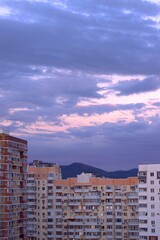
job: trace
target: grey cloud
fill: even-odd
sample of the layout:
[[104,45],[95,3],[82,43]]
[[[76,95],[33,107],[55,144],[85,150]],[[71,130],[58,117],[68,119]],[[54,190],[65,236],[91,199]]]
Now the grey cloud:
[[[158,116],[152,117],[152,124],[147,124],[142,117],[137,119],[137,123],[127,124],[123,123],[107,124],[96,126],[71,129],[64,133],[26,134],[18,125],[17,120],[23,123],[24,127],[36,122],[39,117],[43,120],[53,122],[58,125],[62,124],[58,117],[64,114],[68,115],[75,113],[83,116],[86,112],[89,116],[95,113],[100,114],[117,110],[126,110],[131,109],[136,117],[137,112],[146,107],[143,103],[136,104],[98,105],[77,108],[76,104],[81,100],[99,99],[103,97],[97,92],[101,90],[96,84],[102,80],[94,78],[94,74],[140,74],[153,76],[140,81],[138,79],[120,82],[112,87],[120,95],[127,95],[159,89],[160,60],[159,56],[160,48],[159,29],[155,28],[154,20],[143,18],[158,15],[160,9],[158,5],[139,0],[121,0],[117,1],[107,0],[65,1],[67,5],[66,9],[51,4],[47,4],[34,1],[24,1],[6,0],[2,3],[12,8],[13,12],[11,16],[0,18],[0,27],[1,31],[0,44],[0,114],[7,116],[9,108],[29,108],[29,111],[20,111],[11,115],[12,124],[11,128],[16,132],[23,134],[29,141],[30,159],[38,158],[63,163],[78,161],[87,162],[91,164],[114,169],[119,166],[134,167],[141,159],[158,161],[159,138],[159,131]],[[55,72],[52,68],[70,71],[70,74]],[[124,10],[128,10],[130,14],[126,14]],[[46,72],[42,72],[42,68],[46,68]],[[33,81],[37,76],[41,79]]]
[[[97,166],[107,170],[114,170],[122,168],[123,169],[128,169],[133,167],[137,167],[138,164],[143,162],[147,163],[154,162],[159,162],[159,150],[160,132],[156,130],[159,129],[159,121],[152,124],[148,124],[143,121],[139,121],[141,122],[126,124],[121,123],[117,124],[105,124],[94,127],[85,127],[77,129],[70,129],[69,133],[62,133],[58,136],[57,134],[52,134],[41,140],[30,139],[32,144],[32,156],[29,157],[33,160],[38,153],[40,159],[52,160],[61,163],[66,164],[70,163],[74,161],[78,161],[89,164]],[[43,141],[44,145],[39,152],[35,150],[41,145],[42,145],[41,141]]]
[[[76,109],[76,105],[79,100],[84,99],[97,98],[101,98],[101,95],[97,93],[100,89],[97,85],[97,80],[84,74],[73,72],[66,74],[64,70],[64,72],[58,72],[53,69],[46,69],[46,73],[43,73],[42,69],[36,69],[24,67],[17,69],[16,66],[11,66],[7,72],[8,65],[4,65],[3,71],[1,73],[0,90],[2,94],[0,104],[2,104],[4,111],[8,112],[12,108],[24,108],[24,107],[32,109],[24,112],[15,112],[16,117],[12,115],[13,119],[21,120],[27,122],[31,122],[36,120],[40,116],[47,119],[51,117],[53,121],[57,121],[57,117],[65,113],[69,114],[73,113]],[[35,80],[31,79],[35,77]]]
[[115,105],[109,104],[94,105],[79,107],[77,107],[71,110],[75,113],[82,114],[82,115],[86,113],[89,115],[94,114],[100,114],[112,112],[118,110],[139,110],[145,107],[145,104],[143,103],[139,103],[135,104],[113,104]]
[[[154,15],[158,13],[159,7],[144,1],[122,1],[114,3],[110,1],[87,1],[83,2],[76,1],[71,7],[70,3],[66,10],[42,3],[21,3],[21,6],[17,5],[25,17],[32,18],[37,21],[29,22],[16,21],[11,18],[8,20],[1,19],[0,24],[1,30],[0,49],[2,58],[8,62],[16,62],[20,64],[25,64],[46,65],[93,72],[116,73],[135,73],[148,74],[159,73],[159,57],[158,53],[160,49],[158,30],[152,27],[153,21],[149,20],[145,20],[136,12],[140,11],[144,14]],[[122,11],[125,7],[131,9],[131,14],[127,15]],[[89,13],[88,17],[78,13],[82,13],[86,9]],[[7,2],[13,6],[17,4],[14,0],[12,3]],[[29,12],[31,16],[28,17]]]
[[160,102],[156,102],[152,104],[155,106],[160,107]]
[[148,1],[130,0],[121,0],[117,1],[107,0],[102,0],[98,2],[95,0],[86,0],[85,2],[79,1],[81,0],[76,0],[72,3],[68,0],[69,1],[65,1],[65,2],[68,7],[68,9],[76,10],[78,8],[80,13],[81,12],[90,13],[95,14],[95,7],[99,12],[103,12],[107,10],[108,9],[112,9],[117,10],[124,9],[134,11],[143,14],[156,15],[154,14],[158,13],[158,8],[155,4]]
[[155,76],[151,77],[148,77],[142,80],[136,79],[124,81],[119,81],[116,85],[112,87],[112,89],[119,92],[117,95],[121,95],[119,96],[125,95],[138,94],[140,93],[154,91],[160,88],[160,78]]
[[[17,111],[10,116],[13,122],[12,127],[18,120],[26,124],[35,123],[40,116],[43,121],[50,121],[57,125],[61,124],[59,117],[64,114],[68,115],[73,114],[77,114],[82,116],[86,114],[90,115],[95,114],[101,114],[118,110],[126,110],[130,109],[135,111],[146,106],[142,103],[136,104],[115,105],[109,104],[94,105],[83,107],[77,107],[76,105],[79,100],[88,100],[91,98],[101,98],[102,96],[97,93],[100,89],[97,85],[98,80],[81,73],[73,72],[66,74],[65,71],[60,73],[53,69],[45,68],[46,72],[44,73],[41,68],[31,68],[23,66],[17,69],[17,65],[12,66],[3,64],[3,70],[1,74],[0,89],[5,92],[5,96],[3,96],[1,103],[7,117],[9,109],[14,108],[30,108],[26,111]],[[37,80],[32,80],[31,77],[41,77]],[[57,102],[58,99],[63,102]],[[9,67],[10,71],[6,71]]]

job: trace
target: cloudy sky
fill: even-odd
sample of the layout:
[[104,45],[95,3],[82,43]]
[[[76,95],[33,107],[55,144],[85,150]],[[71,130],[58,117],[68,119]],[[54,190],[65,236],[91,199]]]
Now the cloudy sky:
[[160,162],[160,1],[129,0],[8,0],[0,0],[0,127],[6,130],[10,130],[13,135],[29,140],[29,160],[38,159],[56,162],[60,164],[69,164],[73,162],[81,162],[108,170],[127,169],[135,167],[140,163],[155,163]]

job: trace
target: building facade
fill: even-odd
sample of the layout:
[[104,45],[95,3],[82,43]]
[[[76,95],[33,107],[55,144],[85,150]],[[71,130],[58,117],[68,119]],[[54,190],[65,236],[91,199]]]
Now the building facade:
[[59,166],[55,164],[42,162],[37,160],[33,162],[33,165],[28,167],[27,183],[28,195],[27,199],[28,209],[27,213],[28,221],[28,225],[27,230],[28,234],[28,239],[35,240],[48,240],[52,239],[55,234],[54,229],[55,229],[54,224],[54,214],[55,202],[53,190],[53,180],[61,179],[61,170]]
[[160,240],[160,164],[142,164],[144,165],[139,165],[139,172],[138,176],[139,180],[139,228],[140,239],[147,240]]
[[27,239],[26,228],[27,228],[26,224],[27,218],[26,214],[27,210],[27,191],[26,187],[27,169],[27,141],[14,137],[4,133],[0,133],[0,239],[5,240],[14,240]]
[[108,179],[95,177],[89,173],[83,173],[74,178],[62,179],[60,167],[56,164],[44,163],[36,160],[33,165],[28,168],[27,186],[28,190],[28,239],[33,240],[74,240],[78,239],[83,240],[154,240],[160,240],[160,164],[154,164],[140,165],[139,170],[138,177],[133,177],[126,179]]
[[95,239],[96,240],[139,240],[138,223],[138,178],[118,179],[105,179],[93,177],[92,174],[83,174],[77,176],[77,178],[72,178],[64,180],[58,180],[54,181],[54,190],[55,200],[54,217],[55,234],[53,238],[55,240],[67,240],[72,239],[91,240]]

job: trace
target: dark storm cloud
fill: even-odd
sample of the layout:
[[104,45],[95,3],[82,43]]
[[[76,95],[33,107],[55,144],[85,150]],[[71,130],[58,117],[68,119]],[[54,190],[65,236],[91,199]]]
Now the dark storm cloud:
[[116,85],[112,87],[112,89],[119,92],[117,95],[121,95],[119,96],[126,95],[137,94],[141,93],[154,91],[160,88],[160,78],[153,76],[154,77],[149,77],[142,80],[136,79],[131,80],[127,81],[119,81]]

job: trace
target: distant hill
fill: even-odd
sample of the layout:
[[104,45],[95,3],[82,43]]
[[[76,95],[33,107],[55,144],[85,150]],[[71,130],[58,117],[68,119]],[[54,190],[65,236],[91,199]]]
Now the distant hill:
[[124,178],[133,177],[137,176],[138,170],[137,168],[133,169],[124,171],[122,170],[112,172],[108,172],[98,168],[88,165],[80,163],[73,163],[69,165],[61,165],[62,177],[64,179],[68,178],[75,177],[79,174],[83,173],[81,172],[88,173],[92,173],[96,176],[98,177],[115,178]]

